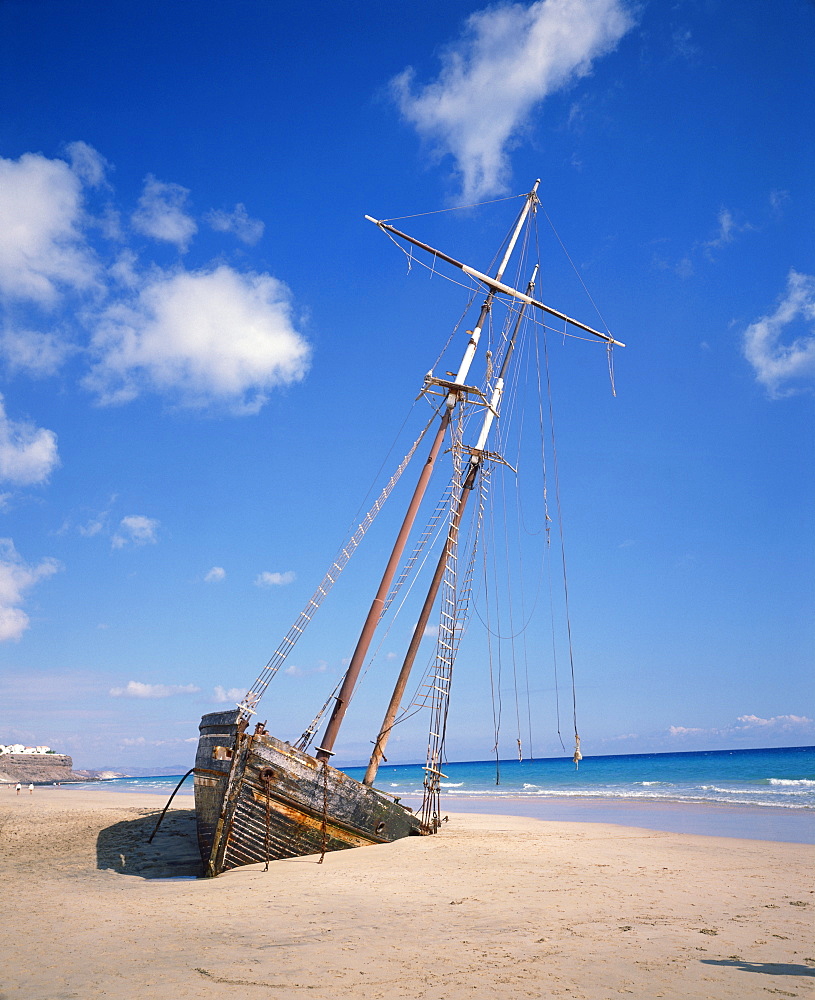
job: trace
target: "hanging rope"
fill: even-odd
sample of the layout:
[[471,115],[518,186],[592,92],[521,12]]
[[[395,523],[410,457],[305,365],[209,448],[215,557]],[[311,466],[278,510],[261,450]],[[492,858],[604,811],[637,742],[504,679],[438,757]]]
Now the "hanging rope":
[[[501,719],[500,676],[497,685],[493,663],[492,639],[494,634],[491,624],[491,608],[489,578],[489,560],[492,556],[494,533],[494,520],[492,514],[492,505],[490,501],[488,508],[489,512],[489,531],[485,533],[485,539],[483,547],[483,565],[485,610],[488,663],[490,685],[494,740],[493,751],[495,757],[496,771],[495,785],[500,784],[499,737]],[[484,493],[482,492],[481,503],[486,506]]]
[[555,483],[555,491],[561,559],[565,615],[570,668],[575,746],[575,763],[579,762],[579,738],[577,722],[575,672],[569,603],[568,580],[562,512],[559,484],[559,470],[556,443],[547,337],[544,336],[543,341],[545,370],[549,411],[549,422]]
[[543,478],[542,496],[544,513],[545,537],[544,555],[547,575],[550,616],[550,632],[551,636],[557,734],[561,747],[565,750],[561,729],[557,644],[556,638],[554,602],[554,592],[552,574],[551,543],[551,529],[552,519],[549,513],[547,456],[545,426],[543,408],[543,396],[538,338],[534,338],[536,363],[538,415],[540,443],[540,450]]

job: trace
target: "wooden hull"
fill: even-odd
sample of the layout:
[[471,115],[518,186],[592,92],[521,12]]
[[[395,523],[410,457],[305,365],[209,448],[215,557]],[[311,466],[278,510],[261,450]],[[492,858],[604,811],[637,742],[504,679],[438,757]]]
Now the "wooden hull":
[[392,797],[365,785],[268,734],[239,733],[236,711],[207,714],[202,718],[195,772],[195,798],[199,845],[207,876],[214,876],[241,865],[389,842],[421,831],[419,819]]

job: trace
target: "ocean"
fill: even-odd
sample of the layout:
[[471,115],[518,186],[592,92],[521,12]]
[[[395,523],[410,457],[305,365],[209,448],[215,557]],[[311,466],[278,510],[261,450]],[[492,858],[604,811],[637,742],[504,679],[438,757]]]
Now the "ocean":
[[[512,813],[542,818],[624,823],[656,829],[815,843],[815,747],[797,747],[597,756],[586,756],[576,769],[570,757],[501,761],[497,769],[494,761],[452,762],[443,767],[443,808],[449,810]],[[377,787],[413,804],[422,791],[422,765],[383,765],[378,772]],[[103,787],[110,790],[171,794],[181,775],[105,780]],[[344,768],[349,775],[361,780],[365,768]],[[180,794],[192,792],[192,777],[186,780]],[[100,782],[78,786],[100,788]]]
[[[815,747],[690,752],[586,757],[576,769],[570,758],[551,758],[519,761],[483,762],[450,763],[444,767],[446,778],[441,782],[446,795],[453,799],[476,797],[620,799],[665,802],[723,803],[791,809],[815,809]],[[421,794],[423,771],[419,766],[380,767],[377,785],[396,794]],[[365,769],[348,769],[348,773],[358,778]]]

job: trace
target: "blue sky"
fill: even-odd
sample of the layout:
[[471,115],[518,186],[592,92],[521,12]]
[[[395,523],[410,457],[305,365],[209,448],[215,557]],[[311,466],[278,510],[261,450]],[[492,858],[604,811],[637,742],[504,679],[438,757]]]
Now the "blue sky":
[[[614,398],[602,348],[576,341],[552,343],[554,388],[580,727],[585,754],[813,743],[813,378],[815,374],[815,143],[813,139],[815,7],[800,0],[777,6],[728,2],[627,3],[622,0],[548,0],[534,4],[206,2],[187,3],[6,0],[0,4],[0,537],[0,741],[52,745],[85,767],[180,768],[191,765],[200,714],[228,705],[249,686],[311,594],[369,491],[399,460],[390,449],[410,404],[463,308],[461,289],[414,267],[363,216],[395,218],[520,194],[541,177],[540,198],[580,274],[576,279],[542,216],[542,297],[567,313],[595,323],[581,280],[617,338]],[[327,696],[350,654],[386,543],[388,513],[381,538],[372,532],[296,655],[267,693],[261,714],[282,738],[296,737]],[[456,675],[447,752],[454,760],[487,758],[495,740],[477,620]],[[396,223],[484,270],[518,206],[503,202]],[[383,680],[365,679],[337,746],[340,763],[363,760],[405,626],[383,644]],[[535,753],[560,753],[544,620],[528,631]],[[423,723],[418,721],[390,745],[393,763],[424,757]],[[570,690],[561,660],[561,727],[567,737]],[[514,754],[513,708],[500,734],[501,754]]]

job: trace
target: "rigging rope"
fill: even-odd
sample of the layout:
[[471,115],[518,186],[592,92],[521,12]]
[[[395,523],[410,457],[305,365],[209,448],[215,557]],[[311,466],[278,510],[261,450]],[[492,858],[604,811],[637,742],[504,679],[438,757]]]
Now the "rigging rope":
[[[405,568],[391,590],[386,600],[379,620],[382,621],[405,583],[423,550],[427,549],[417,572],[413,577],[404,596],[382,636],[376,648],[369,658],[356,686],[354,693],[359,689],[371,666],[379,654],[407,600],[430,553],[430,548],[441,530],[440,519],[448,508],[448,492],[450,488],[449,483],[443,495],[422,534]],[[336,696],[345,678],[341,676],[316,716],[294,745],[298,750],[307,751],[330,705]],[[403,719],[401,717],[394,721],[394,726]]]
[[[611,337],[611,332],[577,268],[550,218],[542,204],[539,202],[542,211],[564,253],[576,275],[607,333]],[[608,369],[612,395],[616,397],[613,363],[613,345],[609,340],[606,344]]]
[[255,713],[257,705],[271,680],[275,675],[311,621],[315,613],[333,586],[388,498],[435,418],[435,414],[428,422],[355,531],[338,553],[309,601],[239,705],[242,718],[247,720]]
[[[492,556],[492,540],[494,529],[494,520],[492,516],[492,506],[490,497],[489,509],[490,513],[489,525],[491,530],[485,533],[483,553],[484,592],[487,642],[488,664],[489,672],[494,741],[493,750],[496,766],[496,785],[500,783],[499,739],[501,717],[500,674],[497,685],[493,665],[492,640],[494,633],[491,624],[491,610],[488,565],[489,567],[488,553]],[[486,507],[485,494],[481,494],[481,504]],[[486,466],[485,471],[490,467]]]
[[527,193],[473,204],[460,206],[454,206],[444,209],[433,210],[428,212],[380,220],[380,221],[388,223],[396,221],[402,221],[406,219],[416,218],[456,211],[466,210],[516,199],[519,198],[527,198]]
[[470,463],[463,460],[462,436],[463,416],[455,429],[453,457],[456,487],[450,510],[449,532],[445,543],[447,556],[442,583],[442,597],[433,676],[428,686],[431,715],[424,784],[425,789],[421,811],[422,827],[426,832],[435,832],[440,825],[440,791],[441,767],[445,760],[444,749],[452,678],[457,652],[467,624],[472,594],[472,584],[480,523],[477,519],[470,533],[470,556],[461,581],[458,570],[458,556],[461,521],[466,495],[465,487],[471,470]]
[[559,484],[559,470],[556,443],[547,337],[543,337],[544,359],[549,409],[549,418],[555,486],[555,491],[561,559],[566,627],[570,667],[575,745],[574,761],[576,765],[581,758],[579,745],[580,741],[577,722],[575,672],[569,603],[568,582],[562,512]]
[[555,621],[551,550],[551,527],[552,519],[549,513],[548,492],[548,476],[545,427],[543,408],[543,394],[541,380],[541,370],[538,339],[534,338],[536,365],[538,414],[541,460],[543,475],[543,486],[542,495],[544,514],[545,546],[544,555],[546,565],[549,597],[550,619],[550,626],[552,649],[557,735],[562,748],[565,749],[561,732],[560,701]]

